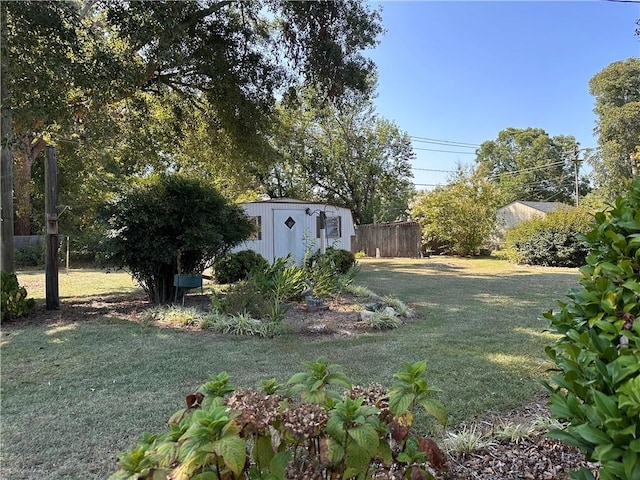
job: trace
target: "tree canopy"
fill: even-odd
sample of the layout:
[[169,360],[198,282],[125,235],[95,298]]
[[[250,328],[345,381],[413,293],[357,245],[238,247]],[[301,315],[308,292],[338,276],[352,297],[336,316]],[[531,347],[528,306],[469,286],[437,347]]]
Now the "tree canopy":
[[[277,98],[286,97],[300,84],[313,85],[328,98],[338,98],[346,92],[370,88],[366,80],[375,67],[361,52],[374,46],[382,30],[379,14],[360,0],[337,2],[290,2],[275,0],[244,2],[207,0],[153,1],[87,0],[84,5],[74,2],[2,2],[2,81],[3,152],[3,221],[14,200],[4,187],[14,183],[12,154],[19,151],[17,138],[27,147],[20,169],[24,171],[24,181],[14,186],[18,190],[30,185],[31,169],[39,151],[35,146],[73,141],[79,151],[104,132],[96,144],[115,154],[108,160],[113,175],[132,173],[145,161],[154,166],[175,165],[189,157],[192,167],[203,169],[211,165],[194,165],[192,153],[200,150],[208,153],[195,159],[215,159],[214,165],[233,172],[232,164],[267,162],[272,158],[268,135]],[[170,114],[182,120],[197,112],[198,124],[195,129],[185,121],[184,131],[171,133],[163,144],[157,134],[163,118],[148,119],[144,111],[150,109],[167,114],[170,105],[176,108]],[[96,150],[77,165],[91,172],[107,155]],[[11,250],[13,232],[5,231],[3,222],[3,252]],[[12,262],[3,255],[3,268],[13,269]],[[17,192],[15,197],[24,202],[31,194]],[[127,151],[125,139],[134,140]]]
[[[543,129],[537,128],[518,129],[511,127],[499,132],[497,139],[483,142],[477,152],[476,162],[478,166],[478,172],[500,187],[502,191],[502,203],[506,204],[516,200],[535,201],[552,201],[569,202],[575,199],[575,162],[574,152],[577,147],[577,142],[573,136],[549,136]],[[579,195],[587,194],[588,180],[583,176],[579,181]]]
[[370,99],[363,96],[351,95],[339,102],[323,102],[318,99],[317,92],[307,92],[301,96],[301,102],[293,106],[280,105],[280,123],[273,139],[278,161],[273,167],[260,173],[259,177],[266,193],[273,197],[297,197],[330,203],[351,208],[356,224],[371,223],[375,221],[392,221],[406,215],[409,200],[413,192],[411,164],[414,154],[409,137],[392,122],[376,115]]
[[598,117],[595,130],[598,135],[599,153],[592,163],[596,186],[605,192],[610,200],[626,192],[633,178],[640,176],[640,58],[631,58],[624,61],[614,62],[593,77],[589,83],[590,93],[596,98],[594,111]]
[[477,255],[481,247],[489,245],[496,230],[497,224],[496,214],[500,203],[500,193],[497,186],[472,170],[460,167],[448,184],[418,194],[412,204],[411,215],[421,225],[424,239],[427,244],[446,246],[449,251],[462,255]]

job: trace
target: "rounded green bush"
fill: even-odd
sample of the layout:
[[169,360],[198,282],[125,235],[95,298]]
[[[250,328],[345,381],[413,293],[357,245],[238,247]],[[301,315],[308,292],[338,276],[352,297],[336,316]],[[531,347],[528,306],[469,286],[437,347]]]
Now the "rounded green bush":
[[578,267],[584,265],[588,250],[582,235],[588,231],[592,218],[588,212],[578,209],[568,208],[549,213],[544,217],[537,217],[523,222],[509,231],[506,237],[506,249],[509,260],[516,263],[533,265],[565,267]]
[[263,256],[256,252],[251,250],[245,250],[239,252],[227,255],[217,260],[214,266],[214,274],[217,282],[223,284],[234,283],[248,278],[250,272],[254,270],[261,271],[265,270],[270,264]]
[[183,299],[184,289],[173,284],[175,273],[200,274],[210,266],[211,262],[248,238],[253,230],[253,225],[240,206],[231,202],[204,179],[178,173],[152,175],[142,178],[129,185],[102,206],[99,218],[107,232],[100,245],[102,259],[107,266],[126,268],[139,283],[154,304],[163,304]]
[[355,254],[349,251],[342,249],[338,249],[328,248],[327,253],[334,263],[337,272],[342,274],[347,273],[354,264],[356,260],[355,258]]
[[[568,422],[566,429],[551,431],[550,435],[580,448],[590,460],[601,462],[600,479],[632,480],[640,478],[640,323],[640,313],[640,180],[636,180],[627,198],[617,200],[609,210],[595,214],[595,225],[585,236],[590,253],[586,260],[588,264],[580,269],[582,274],[581,287],[570,292],[568,303],[561,303],[559,311],[544,314],[553,326],[552,330],[560,336],[553,346],[547,347],[547,354],[556,365],[559,373],[552,375],[546,387],[550,394],[550,407],[554,416]],[[582,470],[573,478],[592,479],[591,473]]]
[[350,268],[354,265],[356,261],[355,254],[349,251],[342,249],[337,249],[332,247],[328,247],[325,252],[324,257],[319,250],[310,257],[307,261],[307,265],[311,267],[316,264],[326,262],[330,264],[334,272],[338,274],[344,274],[348,272]]

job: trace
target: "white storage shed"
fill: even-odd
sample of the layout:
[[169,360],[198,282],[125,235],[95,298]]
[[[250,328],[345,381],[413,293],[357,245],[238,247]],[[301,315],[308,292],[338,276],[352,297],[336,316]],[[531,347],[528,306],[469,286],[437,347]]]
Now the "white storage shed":
[[245,213],[258,225],[258,231],[248,240],[234,248],[233,252],[252,250],[260,254],[270,261],[289,255],[299,264],[303,261],[306,250],[316,251],[322,247],[323,241],[321,237],[321,214],[325,215],[324,246],[350,250],[352,237],[355,233],[351,211],[346,208],[288,198],[282,198],[262,201],[242,203]]

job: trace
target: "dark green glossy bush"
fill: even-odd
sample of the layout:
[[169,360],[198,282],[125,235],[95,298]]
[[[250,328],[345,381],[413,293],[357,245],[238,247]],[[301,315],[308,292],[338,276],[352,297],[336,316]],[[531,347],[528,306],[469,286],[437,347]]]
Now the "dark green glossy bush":
[[507,233],[505,245],[509,259],[516,263],[546,266],[569,267],[578,267],[584,265],[588,250],[582,235],[589,230],[592,217],[588,212],[582,210],[568,208],[549,213],[544,217],[536,217],[521,223]]
[[337,249],[332,247],[328,247],[323,255],[318,251],[309,257],[306,263],[309,268],[314,268],[312,267],[319,263],[327,263],[331,266],[331,270],[335,273],[340,274],[344,274],[348,272],[352,266],[356,263],[355,254],[349,251],[342,249]]
[[249,273],[254,270],[260,271],[264,271],[269,265],[268,261],[260,254],[251,250],[244,250],[239,252],[226,255],[215,262],[214,267],[215,277],[217,282],[223,284],[235,283],[241,280],[245,280],[249,277]]
[[[105,205],[101,212],[101,218],[109,232],[101,246],[104,261],[111,266],[128,269],[155,304],[171,302],[176,298],[174,275],[178,273],[200,274],[217,258],[224,255],[233,247],[250,236],[253,226],[240,207],[228,201],[214,188],[202,180],[178,174],[147,177],[131,186]],[[181,298],[184,289],[178,289],[177,299]]]
[[[601,462],[600,475],[601,480],[640,480],[640,321],[638,317],[640,313],[640,181],[636,181],[632,191],[627,198],[617,200],[610,210],[595,215],[595,224],[585,237],[591,252],[587,259],[587,265],[582,268],[581,288],[571,291],[567,304],[561,303],[561,310],[544,314],[560,337],[554,345],[547,348],[547,354],[556,365],[558,371],[546,386],[551,395],[550,406],[555,416],[568,422],[566,429],[551,431],[551,435],[579,448],[592,460]],[[572,478],[593,479],[591,473],[584,469],[574,474]]]

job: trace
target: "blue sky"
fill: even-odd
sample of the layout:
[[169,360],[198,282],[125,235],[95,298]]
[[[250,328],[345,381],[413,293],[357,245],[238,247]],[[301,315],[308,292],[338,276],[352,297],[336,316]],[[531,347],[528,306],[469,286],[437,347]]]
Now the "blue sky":
[[[499,2],[472,1],[467,2],[401,1],[372,2],[372,7],[381,6],[384,27],[387,31],[378,47],[367,54],[377,63],[379,78],[378,95],[376,102],[379,115],[394,122],[411,136],[446,141],[438,144],[414,141],[416,159],[413,164],[416,169],[454,170],[457,163],[474,163],[473,146],[496,138],[499,132],[508,127],[524,128],[533,127],[541,128],[551,135],[573,135],[583,147],[595,147],[598,140],[592,135],[597,116],[593,113],[594,99],[589,93],[588,81],[612,62],[640,56],[640,39],[634,35],[636,19],[640,18],[640,4],[598,1],[579,2],[523,1]],[[414,182],[418,189],[430,189],[429,185],[446,183],[448,173],[414,170]],[[445,153],[417,149],[444,150],[463,153]],[[449,142],[459,142],[470,145],[456,146]]]

